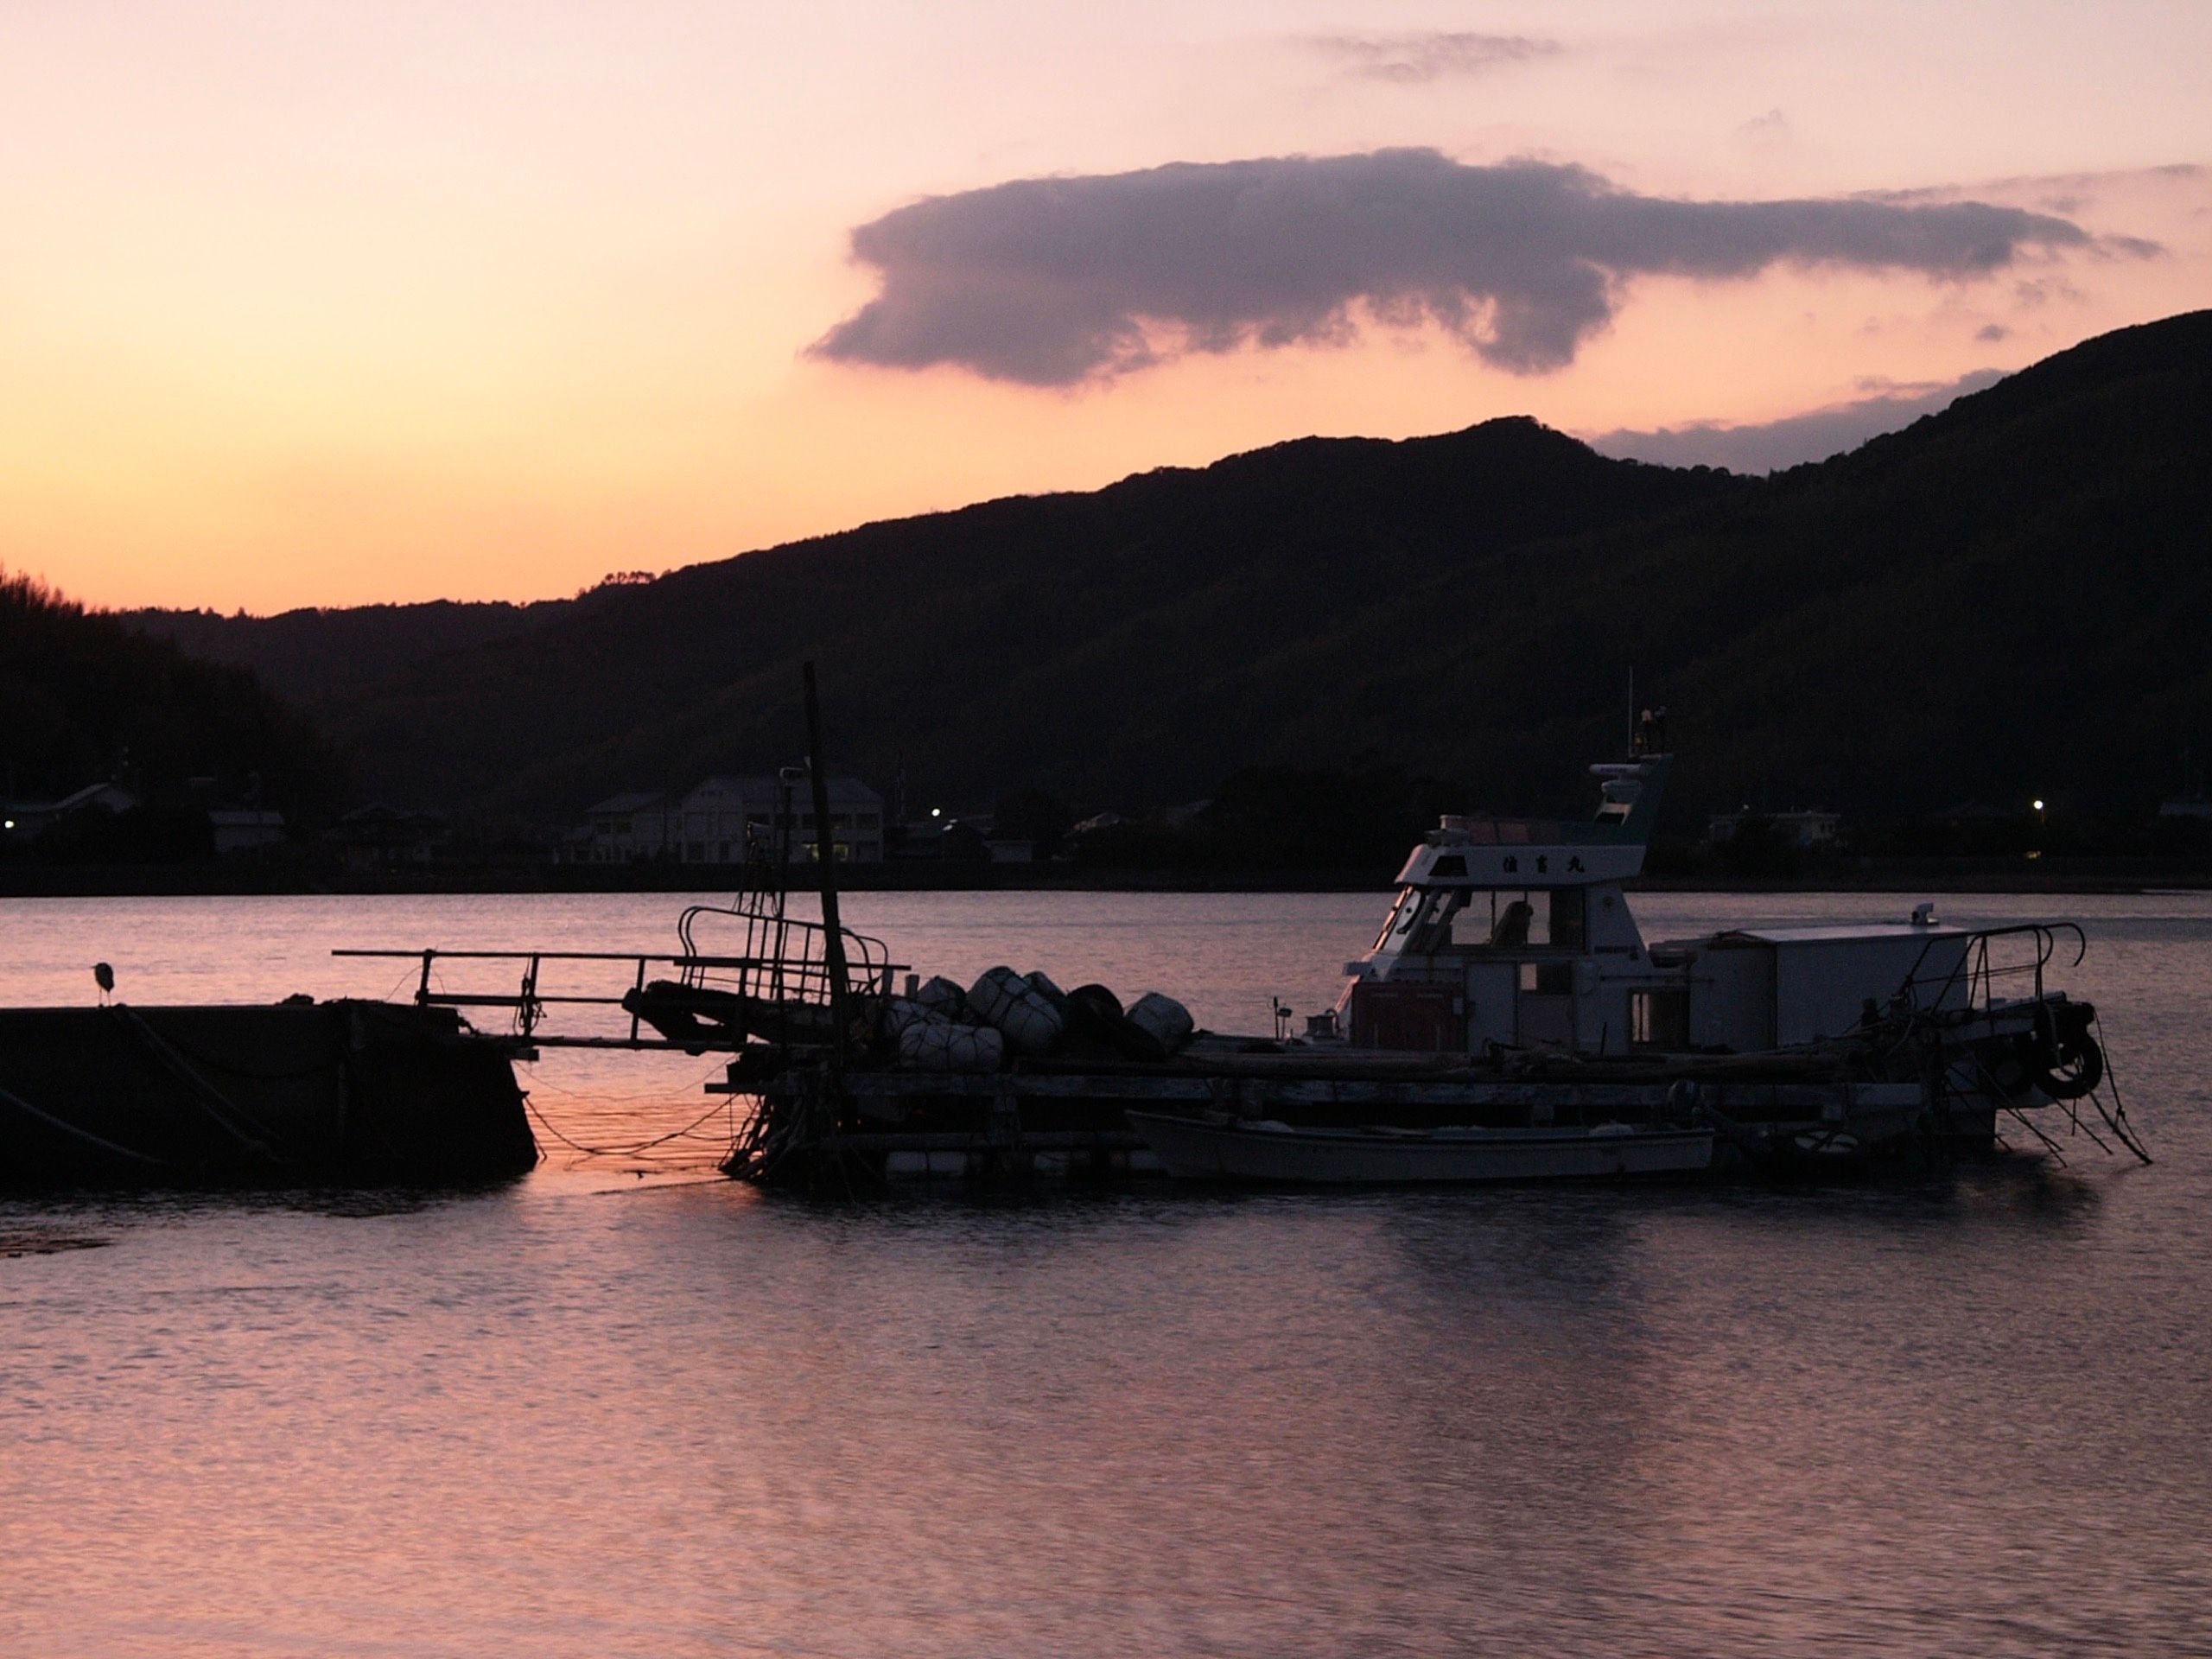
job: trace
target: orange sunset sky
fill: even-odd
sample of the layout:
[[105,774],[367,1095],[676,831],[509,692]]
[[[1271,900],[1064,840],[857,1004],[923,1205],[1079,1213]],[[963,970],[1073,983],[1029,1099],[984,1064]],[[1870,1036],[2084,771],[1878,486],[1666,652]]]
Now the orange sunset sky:
[[2212,4],[1999,3],[930,4],[36,3],[0,0],[0,561],[98,604],[246,607],[569,594],[613,569],[660,569],[855,524],[1014,492],[1083,486],[1313,432],[1410,435],[1522,411],[1635,454],[1644,434],[1700,423],[1753,427],[1867,399],[1925,402],[1975,371],[2014,369],[2095,333],[2212,302]]

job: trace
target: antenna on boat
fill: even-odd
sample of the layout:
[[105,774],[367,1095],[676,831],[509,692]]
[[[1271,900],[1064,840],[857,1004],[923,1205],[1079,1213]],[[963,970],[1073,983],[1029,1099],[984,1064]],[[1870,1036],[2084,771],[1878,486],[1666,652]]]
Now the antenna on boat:
[[791,840],[795,820],[794,791],[803,774],[800,767],[787,766],[778,768],[779,796],[776,809],[777,883],[774,914],[774,954],[771,994],[780,1005],[784,996],[783,971],[788,955],[788,929],[787,907],[791,874]]
[[802,664],[808,749],[821,906],[824,931],[824,957],[836,1044],[841,1049],[849,1029],[846,1020],[847,968],[840,918],[828,785],[823,757],[815,664],[810,659]]

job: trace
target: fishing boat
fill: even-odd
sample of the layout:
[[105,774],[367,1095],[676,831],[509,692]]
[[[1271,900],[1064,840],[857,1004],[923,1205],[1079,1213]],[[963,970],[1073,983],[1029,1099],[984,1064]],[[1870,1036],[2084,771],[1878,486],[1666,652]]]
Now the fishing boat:
[[[1703,1129],[1707,1163],[1777,1168],[1933,1151],[1947,1155],[1993,1149],[2000,1118],[2055,1146],[2031,1114],[2056,1107],[2078,1128],[2085,1100],[2109,1134],[2139,1154],[2108,1077],[2094,1006],[2048,986],[2045,974],[2064,944],[2085,944],[2075,924],[2036,923],[1980,929],[1947,925],[1923,903],[1908,918],[1842,925],[1721,929],[1686,938],[1646,941],[1624,885],[1639,874],[1673,761],[1647,719],[1627,760],[1593,766],[1599,802],[1587,820],[1449,816],[1410,853],[1374,945],[1351,963],[1335,1005],[1306,1021],[1306,1052],[1398,1062],[1413,1054],[1459,1057],[1467,1077],[1458,1100],[1363,1102],[1361,1120],[1344,1122],[1341,1091],[1324,1109],[1266,1116],[1131,1112],[1132,1126],[1171,1173],[1212,1179],[1319,1181],[1627,1173],[1638,1147],[1662,1166]],[[1489,1162],[1480,1151],[1501,1134],[1534,1137]]]
[[[906,1178],[1107,1177],[1147,1172],[1266,1181],[1483,1180],[1815,1168],[1975,1154],[2024,1137],[2056,1155],[2062,1131],[2142,1156],[2108,1065],[2094,1006],[2047,982],[2066,945],[2081,960],[2082,930],[2062,921],[1976,929],[1944,924],[1926,904],[1905,918],[1819,927],[1733,927],[1649,942],[1634,918],[1627,885],[1639,875],[1673,762],[1659,721],[1643,721],[1626,759],[1592,766],[1599,800],[1587,818],[1448,816],[1410,852],[1373,945],[1349,964],[1335,1003],[1295,1031],[1280,1007],[1272,1034],[1198,1031],[1182,1003],[1156,990],[1128,1002],[1103,984],[1062,990],[1046,974],[995,966],[969,986],[906,971],[883,944],[841,925],[826,808],[817,799],[819,924],[788,913],[789,848],[730,905],[685,911],[675,957],[524,952],[520,993],[432,992],[431,964],[502,953],[404,951],[423,963],[417,1001],[512,1010],[519,1045],[677,1048],[731,1054],[717,1091],[752,1100],[725,1168],[748,1181],[855,1187]],[[546,996],[538,970],[555,960],[621,964],[620,995]],[[551,1003],[618,1007],[630,1020],[626,1037],[564,1033],[547,1023]],[[810,673],[807,779],[819,795],[823,773]]]
[[1730,928],[1684,938],[1646,942],[1624,885],[1639,873],[1673,757],[1645,753],[1624,764],[1597,765],[1601,804],[1590,821],[1449,817],[1413,851],[1397,879],[1395,899],[1370,951],[1351,963],[1335,1007],[1308,1021],[1307,1040],[1361,1051],[1487,1052],[1693,1065],[1700,1055],[1813,1056],[1899,1023],[1937,1030],[1962,1070],[1954,1104],[2049,1103],[2091,1093],[2106,1071],[2094,1007],[2047,986],[2044,975],[2063,941],[2082,947],[2080,928],[2061,921],[1975,929],[1944,925],[1926,903],[1904,919],[1839,925]]

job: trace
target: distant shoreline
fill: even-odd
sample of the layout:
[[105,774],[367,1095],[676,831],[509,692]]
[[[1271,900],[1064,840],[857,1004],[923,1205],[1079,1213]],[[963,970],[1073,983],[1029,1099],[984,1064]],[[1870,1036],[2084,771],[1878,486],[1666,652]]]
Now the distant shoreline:
[[[228,865],[0,865],[0,899],[35,898],[636,893],[696,893],[734,891],[746,875],[740,867],[683,866],[493,865],[366,872],[308,871],[278,864]],[[2008,860],[1900,861],[1872,866],[1815,868],[1789,877],[1656,874],[1632,883],[1632,890],[1653,893],[2136,893],[2152,889],[2212,893],[2212,870],[2134,859],[2045,860],[2031,872]],[[1050,865],[893,863],[841,868],[840,889],[846,892],[1205,893],[1387,893],[1395,872],[1349,869],[1220,871],[1097,870]],[[811,890],[810,868],[792,870],[793,890]]]

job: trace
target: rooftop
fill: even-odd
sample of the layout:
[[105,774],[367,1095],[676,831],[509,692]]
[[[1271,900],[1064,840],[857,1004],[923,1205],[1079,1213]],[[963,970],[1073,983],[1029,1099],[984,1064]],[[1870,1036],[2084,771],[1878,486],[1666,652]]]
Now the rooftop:
[[629,813],[660,805],[665,798],[660,791],[630,791],[614,795],[593,804],[587,809],[587,816],[618,815]]
[[1906,938],[1927,939],[1965,937],[1969,929],[1938,923],[1922,925],[1910,923],[1872,924],[1739,929],[1727,930],[1717,937],[1723,940],[1748,940],[1765,944],[1837,944]]

